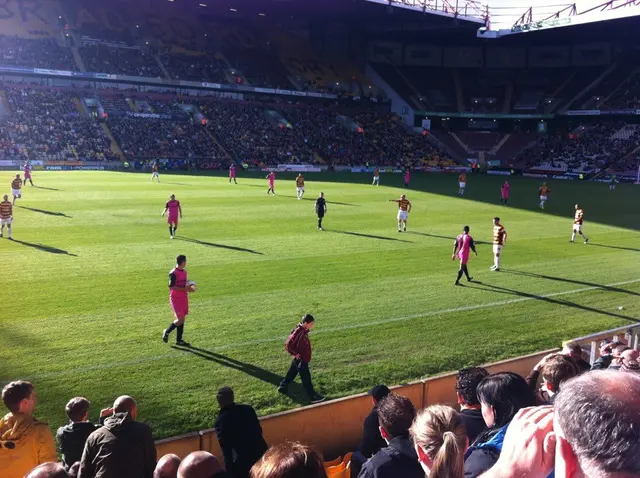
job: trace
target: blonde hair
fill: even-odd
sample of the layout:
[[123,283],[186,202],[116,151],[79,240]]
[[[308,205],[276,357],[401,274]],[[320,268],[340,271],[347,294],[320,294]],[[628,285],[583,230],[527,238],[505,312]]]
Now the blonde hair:
[[415,419],[410,431],[413,440],[433,462],[429,476],[431,478],[461,478],[464,474],[464,455],[467,445],[467,439],[465,427],[461,414],[450,407],[441,405],[433,405],[420,412]]

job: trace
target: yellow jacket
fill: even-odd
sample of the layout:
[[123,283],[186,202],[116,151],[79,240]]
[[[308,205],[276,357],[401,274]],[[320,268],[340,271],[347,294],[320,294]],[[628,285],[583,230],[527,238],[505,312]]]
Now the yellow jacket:
[[38,465],[47,462],[58,462],[54,439],[46,423],[40,422],[29,415],[9,413],[0,420],[0,478],[22,478],[32,469]]

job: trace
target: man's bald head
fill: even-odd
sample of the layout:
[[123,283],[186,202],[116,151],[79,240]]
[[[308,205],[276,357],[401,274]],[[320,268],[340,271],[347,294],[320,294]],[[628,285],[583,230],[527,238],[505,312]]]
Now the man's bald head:
[[162,457],[158,462],[155,469],[154,473],[153,478],[176,478],[181,461],[177,455],[173,454],[167,454]]
[[132,397],[128,396],[120,396],[114,401],[113,407],[114,413],[127,413],[135,420],[137,416],[137,405],[135,401]]
[[178,478],[210,478],[223,471],[218,459],[210,453],[203,451],[198,451],[190,454],[182,461],[178,470]]
[[637,351],[633,349],[628,349],[621,353],[621,358],[623,361],[626,360],[636,360],[640,357],[640,353]]
[[26,478],[69,478],[69,475],[66,471],[63,465],[59,463],[48,462],[40,465],[35,468],[29,472],[26,476]]
[[[561,391],[554,402],[558,440],[558,452],[556,456],[562,461],[561,465],[566,470],[579,469],[588,477],[603,476],[635,476],[640,474],[640,431],[640,376],[611,370],[603,370],[586,373],[564,383]],[[556,470],[560,466],[557,459]]]

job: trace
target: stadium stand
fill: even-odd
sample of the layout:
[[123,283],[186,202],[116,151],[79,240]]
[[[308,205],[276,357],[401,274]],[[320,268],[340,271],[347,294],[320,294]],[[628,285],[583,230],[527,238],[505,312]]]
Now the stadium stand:
[[150,51],[145,52],[139,47],[131,47],[125,44],[106,43],[102,43],[92,40],[84,40],[82,46],[78,49],[87,70],[93,72],[99,72],[124,75],[146,77],[163,77],[163,74],[156,60]]
[[28,88],[3,88],[11,113],[0,118],[0,131],[2,131],[2,139],[0,143],[0,154],[6,159],[85,160],[98,161],[116,159],[110,147],[110,141],[98,123],[90,118],[82,115],[77,106],[72,95],[54,90],[39,90]]
[[57,41],[52,38],[38,38],[34,39],[15,36],[0,35],[0,56],[1,66],[11,66],[33,68],[38,68],[70,71],[77,70],[71,52],[68,48],[60,46]]

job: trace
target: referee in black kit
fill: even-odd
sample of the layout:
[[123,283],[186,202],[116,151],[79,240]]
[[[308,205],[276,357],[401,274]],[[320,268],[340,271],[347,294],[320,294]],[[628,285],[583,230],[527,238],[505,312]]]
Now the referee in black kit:
[[324,194],[325,193],[321,192],[315,204],[315,210],[318,217],[318,229],[323,231],[322,222],[327,210],[326,201],[324,198]]

